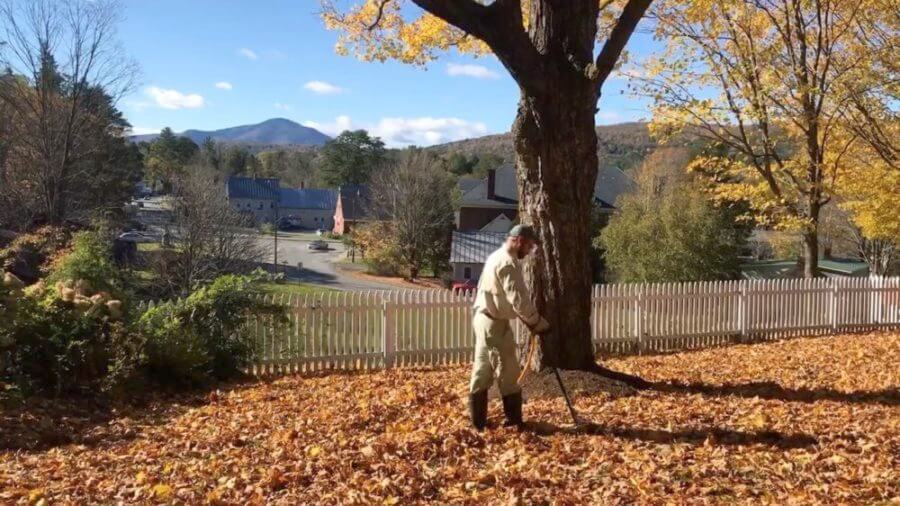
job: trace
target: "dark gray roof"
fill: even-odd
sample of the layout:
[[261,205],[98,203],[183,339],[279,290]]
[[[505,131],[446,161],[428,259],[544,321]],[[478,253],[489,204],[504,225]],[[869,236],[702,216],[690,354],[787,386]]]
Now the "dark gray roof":
[[462,195],[469,191],[481,184],[483,180],[469,177],[461,177],[458,182],[458,188]]
[[[487,179],[480,179],[477,184],[470,183],[471,180],[460,180],[459,187],[463,193],[462,200],[462,206],[477,207],[481,205],[492,207],[498,204],[516,204],[518,199],[516,173],[515,166],[511,164],[504,164],[495,171],[495,196],[492,200],[487,198]],[[594,194],[595,199],[600,206],[613,209],[615,201],[619,195],[629,192],[634,188],[635,184],[631,177],[619,169],[612,167],[601,167],[598,173]]]
[[507,234],[500,232],[462,232],[454,231],[452,236],[450,263],[473,263],[477,264],[484,263],[489,255],[500,247],[505,241]]
[[227,194],[228,198],[275,200],[279,197],[279,180],[275,178],[250,178],[231,176],[227,182]]
[[337,202],[337,192],[333,190],[321,189],[302,189],[280,188],[280,207],[284,208],[305,209],[334,210]]
[[599,169],[595,187],[594,196],[596,201],[603,207],[614,208],[616,199],[622,194],[631,192],[635,189],[636,184],[630,176],[618,168],[610,167]]

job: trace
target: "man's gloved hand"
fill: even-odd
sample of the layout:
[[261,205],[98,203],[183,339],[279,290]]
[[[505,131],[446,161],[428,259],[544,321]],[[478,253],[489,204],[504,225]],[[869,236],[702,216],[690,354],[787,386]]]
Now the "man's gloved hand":
[[539,321],[533,326],[530,329],[534,334],[541,335],[547,332],[550,328],[550,324],[544,317],[540,317]]

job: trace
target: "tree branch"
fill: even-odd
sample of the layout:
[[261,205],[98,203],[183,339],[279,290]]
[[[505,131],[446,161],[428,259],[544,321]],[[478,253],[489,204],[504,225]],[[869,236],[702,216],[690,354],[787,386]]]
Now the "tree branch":
[[381,20],[383,16],[385,5],[391,0],[382,0],[379,5],[377,14],[373,22],[369,24],[367,28],[370,31],[377,27]]
[[520,86],[528,88],[533,91],[542,89],[544,85],[541,72],[542,58],[532,43],[522,24],[521,0],[497,0],[489,5],[483,5],[471,0],[411,0],[419,7],[485,42]]
[[614,27],[598,56],[591,77],[594,81],[599,93],[600,89],[612,71],[631,35],[653,0],[629,0]]
[[472,0],[412,0],[416,5],[452,25],[489,43],[493,26],[490,20],[491,7],[480,4]]

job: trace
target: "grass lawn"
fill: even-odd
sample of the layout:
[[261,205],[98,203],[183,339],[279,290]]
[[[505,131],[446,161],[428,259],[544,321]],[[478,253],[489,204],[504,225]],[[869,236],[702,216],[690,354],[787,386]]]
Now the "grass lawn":
[[161,243],[137,243],[137,251],[142,252],[146,252],[157,251],[161,249]]
[[297,295],[303,295],[328,292],[335,292],[339,290],[312,284],[292,282],[293,281],[285,281],[281,283],[262,283],[261,286],[265,292],[274,294]]
[[221,391],[159,399],[142,408],[95,406],[83,401],[52,400],[0,413],[0,503],[47,503],[318,504],[894,504],[900,494],[897,470],[900,451],[900,333],[876,333],[800,339],[657,356],[630,357],[607,361],[606,366],[642,375],[655,383],[652,389],[640,392],[566,372],[577,410],[590,424],[575,430],[558,391],[532,385],[554,385],[532,372],[525,388],[527,429],[522,432],[502,427],[499,401],[491,401],[489,430],[480,434],[469,427],[466,411],[467,366],[354,373],[315,373],[221,387]]

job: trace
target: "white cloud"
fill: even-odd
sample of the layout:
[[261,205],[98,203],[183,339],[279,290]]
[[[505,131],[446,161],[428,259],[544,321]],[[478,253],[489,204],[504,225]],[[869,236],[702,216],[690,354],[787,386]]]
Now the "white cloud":
[[379,137],[390,147],[404,147],[412,145],[425,146],[486,135],[488,130],[485,124],[480,122],[473,122],[457,118],[436,118],[430,117],[408,118],[383,118],[375,124],[354,123],[349,116],[338,116],[334,121],[321,123],[312,121],[308,121],[303,124],[334,136],[346,130],[358,128],[368,130],[371,135]]
[[164,89],[154,86],[146,89],[145,94],[154,100],[156,106],[166,109],[176,110],[177,109],[190,109],[205,107],[205,98],[198,94],[184,94],[176,90],[168,89]]
[[322,123],[313,121],[305,121],[301,125],[313,128],[331,136],[335,136],[346,130],[349,130],[353,128],[353,123],[350,117],[345,115],[342,115],[335,118],[334,122],[326,122]]
[[597,122],[600,124],[614,124],[623,122],[625,119],[623,115],[616,111],[604,110],[600,110],[596,115]]
[[215,87],[222,90],[232,90],[234,86],[230,83],[225,81],[221,81],[214,84]]
[[310,81],[305,84],[304,88],[317,94],[325,95],[338,94],[346,90],[342,88],[327,82],[321,81]]
[[161,132],[162,128],[133,126],[131,129],[131,135],[140,135],[153,134],[157,134]]
[[290,111],[294,108],[291,105],[278,102],[274,103],[274,108],[283,111]]
[[500,75],[487,67],[479,65],[449,63],[446,68],[446,73],[451,76],[461,76],[470,77],[478,79],[498,79]]
[[248,48],[240,48],[237,52],[238,54],[251,60],[257,60],[259,57],[257,53],[252,50]]
[[387,144],[399,146],[418,145],[424,146],[486,135],[488,131],[486,125],[480,122],[472,122],[457,118],[442,118],[421,117],[417,118],[383,118],[371,129],[372,133],[384,139]]

